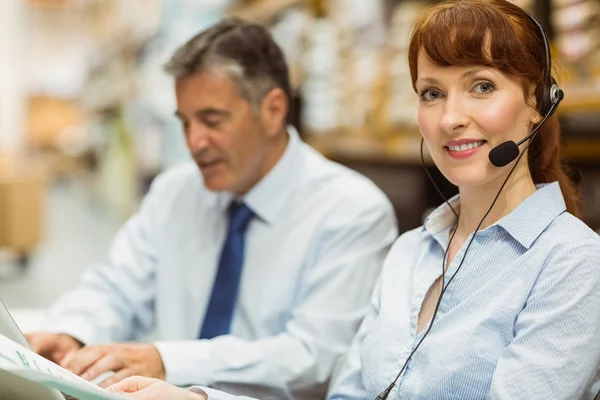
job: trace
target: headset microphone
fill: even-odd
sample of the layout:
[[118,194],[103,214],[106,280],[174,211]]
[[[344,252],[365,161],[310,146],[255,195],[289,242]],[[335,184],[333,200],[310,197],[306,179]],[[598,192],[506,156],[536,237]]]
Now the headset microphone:
[[548,118],[553,114],[561,100],[563,99],[564,95],[563,91],[554,83],[551,89],[552,97],[552,101],[551,106],[542,120],[534,129],[532,132],[520,141],[516,143],[513,141],[506,141],[494,147],[489,153],[489,159],[492,164],[497,167],[504,167],[516,159],[520,153],[519,146],[528,140],[532,140],[542,127]]

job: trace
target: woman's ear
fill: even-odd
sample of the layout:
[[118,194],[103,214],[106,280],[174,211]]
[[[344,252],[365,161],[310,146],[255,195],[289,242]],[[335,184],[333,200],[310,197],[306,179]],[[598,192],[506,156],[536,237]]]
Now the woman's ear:
[[527,103],[530,107],[530,116],[529,120],[531,125],[534,126],[542,121],[543,117],[540,113],[539,108],[535,94],[535,90],[532,88],[529,93],[529,97]]
[[541,122],[543,118],[539,111],[537,109],[533,108],[532,107],[532,111],[530,120],[532,125],[534,126]]

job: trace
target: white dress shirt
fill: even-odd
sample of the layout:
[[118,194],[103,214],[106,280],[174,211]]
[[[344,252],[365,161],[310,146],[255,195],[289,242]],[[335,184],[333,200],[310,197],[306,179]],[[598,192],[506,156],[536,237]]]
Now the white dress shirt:
[[93,344],[140,339],[153,332],[166,369],[166,380],[177,385],[198,384],[261,398],[271,396],[278,398],[315,399],[323,396],[334,364],[348,348],[368,307],[370,295],[386,255],[397,234],[393,209],[386,197],[371,181],[355,172],[328,160],[302,142],[295,131],[290,130],[290,141],[283,156],[270,172],[245,196],[244,201],[256,213],[246,232],[245,257],[238,298],[230,334],[209,340],[197,340],[211,293],[218,266],[218,259],[226,233],[226,211],[234,195],[207,191],[196,164],[187,164],[161,174],[154,182],[139,211],[120,230],[111,248],[108,261],[89,269],[84,275],[80,286],[62,296],[51,310],[48,330],[69,334],[87,344]]

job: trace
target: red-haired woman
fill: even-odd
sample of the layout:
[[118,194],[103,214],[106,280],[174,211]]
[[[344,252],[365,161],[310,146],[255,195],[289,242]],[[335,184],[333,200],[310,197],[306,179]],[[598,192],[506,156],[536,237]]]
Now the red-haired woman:
[[[531,141],[525,141],[519,150],[523,157],[499,168],[490,162],[489,151],[505,142],[520,142],[543,120],[547,71],[546,40],[533,19],[520,8],[505,0],[446,1],[429,8],[418,20],[409,45],[409,62],[413,86],[419,97],[418,124],[425,143],[435,163],[447,179],[459,188],[459,195],[433,212],[422,227],[401,236],[388,255],[369,317],[365,319],[328,398],[332,399],[373,399],[381,393],[391,399],[585,399],[594,398],[593,382],[600,363],[600,238],[575,216],[579,214],[577,193],[561,166],[559,125],[556,116],[550,116]],[[444,293],[438,306],[444,266]],[[426,334],[425,338],[408,363],[404,365]],[[390,386],[404,366],[394,386]]]

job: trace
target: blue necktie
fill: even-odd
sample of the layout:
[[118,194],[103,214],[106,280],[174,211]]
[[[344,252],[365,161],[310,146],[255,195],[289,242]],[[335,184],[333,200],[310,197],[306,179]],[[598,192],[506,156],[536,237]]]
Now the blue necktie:
[[229,333],[237,297],[244,256],[244,238],[247,226],[253,216],[253,212],[243,203],[233,202],[229,209],[229,219],[227,236],[222,250],[216,278],[200,335],[199,339],[208,339]]

